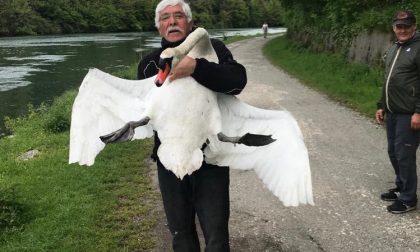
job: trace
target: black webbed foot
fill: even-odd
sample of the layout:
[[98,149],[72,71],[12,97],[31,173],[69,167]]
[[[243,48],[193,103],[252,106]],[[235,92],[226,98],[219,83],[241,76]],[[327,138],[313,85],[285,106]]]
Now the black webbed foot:
[[101,141],[105,143],[105,144],[112,143],[120,143],[130,141],[134,136],[135,132],[135,128],[146,125],[150,120],[149,116],[144,118],[138,121],[131,121],[125,124],[122,128],[103,136],[100,136]]
[[129,124],[131,123],[126,123],[122,128],[115,131],[109,134],[102,136],[100,136],[101,141],[105,143],[105,144],[114,143],[118,143],[130,141],[133,138],[134,134],[134,128]]
[[239,139],[238,143],[241,144],[243,144],[249,146],[265,146],[277,140],[271,137],[271,135],[262,135],[247,133]]
[[219,133],[218,135],[218,139],[223,142],[230,142],[234,144],[243,144],[249,146],[265,146],[277,140],[273,139],[270,135],[263,135],[247,133],[244,135],[240,137],[229,137],[223,134],[224,133]]

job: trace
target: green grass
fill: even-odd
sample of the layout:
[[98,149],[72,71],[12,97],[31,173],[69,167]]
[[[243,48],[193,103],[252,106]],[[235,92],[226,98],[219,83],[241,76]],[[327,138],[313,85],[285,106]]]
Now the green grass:
[[232,43],[246,39],[252,38],[255,37],[262,36],[260,35],[250,36],[236,35],[234,36],[228,37],[224,40],[222,41],[226,44],[228,44]]
[[[152,188],[147,166],[143,162],[150,154],[152,141],[136,141],[124,144],[107,146],[98,156],[94,166],[90,167],[75,165],[68,165],[69,127],[70,111],[76,92],[72,90],[56,100],[51,107],[42,106],[36,109],[32,108],[30,113],[22,118],[6,120],[13,133],[13,137],[0,138],[0,251],[140,251],[154,248],[155,241],[152,232],[157,219],[153,212],[156,200],[160,200]],[[39,150],[40,154],[32,160],[20,161],[17,156],[31,149]]]
[[381,88],[383,81],[383,73],[381,69],[373,68],[363,64],[349,64],[344,57],[338,55],[322,53],[314,53],[301,47],[295,45],[286,38],[282,36],[273,39],[267,43],[263,49],[264,55],[271,60],[272,63],[282,68],[302,81],[309,86],[326,94],[331,98],[344,104],[347,106],[368,116],[372,116],[376,110],[376,102],[380,98]]
[[[70,116],[73,102],[77,93],[74,89],[57,98],[51,106],[42,105],[37,108],[30,106],[28,116],[12,119],[6,117],[6,126],[14,134],[10,137],[0,138],[0,251],[142,251],[152,249],[155,245],[154,228],[159,217],[155,213],[156,202],[161,199],[152,187],[145,159],[150,156],[153,140],[145,140],[107,146],[97,157],[93,167],[80,166],[75,164],[68,165]],[[113,74],[128,79],[135,79],[137,66],[132,66]],[[39,155],[29,161],[22,161],[18,159],[21,154],[34,149],[40,151]],[[224,42],[231,43],[248,37],[233,37]]]

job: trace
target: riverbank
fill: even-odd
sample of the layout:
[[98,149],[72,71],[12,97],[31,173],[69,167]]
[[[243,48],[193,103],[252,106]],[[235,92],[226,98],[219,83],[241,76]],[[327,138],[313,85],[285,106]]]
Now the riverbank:
[[[70,111],[76,92],[72,91],[56,99],[52,106],[32,109],[27,116],[11,120],[7,123],[14,135],[0,139],[0,251],[23,251],[28,249],[36,251],[118,251],[147,250],[154,247],[155,241],[151,231],[156,222],[155,205],[159,196],[150,186],[149,171],[143,162],[150,155],[151,141],[131,142],[126,144],[109,146],[102,152],[100,157],[92,167],[68,165],[69,127]],[[23,154],[28,154],[26,158]]]

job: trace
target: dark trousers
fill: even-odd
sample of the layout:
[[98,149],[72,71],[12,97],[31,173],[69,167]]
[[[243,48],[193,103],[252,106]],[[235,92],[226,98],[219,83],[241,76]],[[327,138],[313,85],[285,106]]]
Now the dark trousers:
[[229,168],[216,166],[203,163],[202,167],[191,175],[187,175],[181,180],[168,170],[157,159],[158,174],[159,184],[169,228],[173,238],[173,250],[176,252],[200,251],[200,247],[195,224],[196,213],[204,235],[206,246],[205,251],[209,252],[214,251],[220,252],[229,251],[229,238],[228,225],[230,209],[229,202]]
[[386,113],[386,125],[388,144],[388,154],[396,175],[396,179],[395,182],[397,187],[400,191],[399,200],[408,205],[415,205],[417,202],[417,197],[416,193],[417,189],[416,153],[416,151],[419,145],[419,131],[413,130],[411,127],[411,114],[402,114]]

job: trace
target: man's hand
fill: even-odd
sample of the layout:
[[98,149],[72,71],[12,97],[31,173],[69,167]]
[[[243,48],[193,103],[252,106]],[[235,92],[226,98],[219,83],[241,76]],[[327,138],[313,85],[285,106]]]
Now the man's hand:
[[420,128],[420,113],[414,113],[411,118],[411,128],[415,130],[419,130]]
[[384,110],[382,109],[378,109],[375,115],[377,123],[382,125],[384,122]]
[[177,79],[187,77],[191,75],[194,72],[196,65],[197,64],[195,59],[188,56],[185,56],[175,67],[171,72],[169,75],[169,81],[173,81]]

